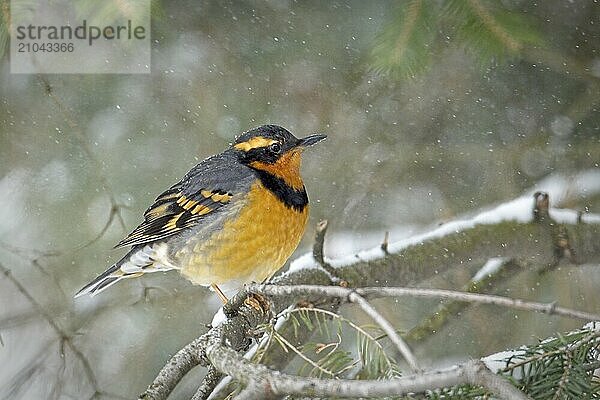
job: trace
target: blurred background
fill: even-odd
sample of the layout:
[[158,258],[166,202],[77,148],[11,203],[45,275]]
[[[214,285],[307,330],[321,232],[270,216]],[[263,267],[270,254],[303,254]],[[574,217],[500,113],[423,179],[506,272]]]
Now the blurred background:
[[[174,272],[122,282],[96,298],[71,299],[74,293],[124,253],[111,247],[134,228],[153,199],[204,157],[223,151],[238,133],[265,123],[281,124],[299,137],[316,131],[328,134],[328,141],[306,152],[303,173],[312,204],[310,226],[295,256],[310,250],[316,222],[326,217],[330,223],[326,252],[330,258],[379,244],[388,230],[391,242],[464,214],[514,198],[551,175],[569,177],[582,172],[597,181],[600,156],[600,4],[596,1],[447,0],[449,1],[210,1],[152,2],[152,73],[145,75],[11,75],[6,50],[7,2],[2,0],[0,86],[0,262],[5,276],[0,278],[0,399],[72,398],[132,398],[144,390],[171,354],[205,331],[220,303],[207,289],[193,287]],[[478,307],[431,339],[418,353],[432,364],[488,354],[579,326],[578,321]],[[509,294],[539,300],[558,300],[561,305],[598,312],[600,303],[598,266],[563,267],[543,277],[533,275],[511,283]],[[391,308],[384,302],[378,303],[400,329],[410,329],[434,303],[404,300]],[[560,206],[598,213],[600,197],[576,190]],[[199,368],[172,397],[189,398],[203,372]],[[469,276],[460,273],[435,284],[459,287]],[[511,332],[488,330],[509,320]]]

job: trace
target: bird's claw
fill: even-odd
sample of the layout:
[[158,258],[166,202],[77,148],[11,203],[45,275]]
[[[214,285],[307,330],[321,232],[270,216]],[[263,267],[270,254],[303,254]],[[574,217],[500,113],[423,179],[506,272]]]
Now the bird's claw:
[[267,313],[270,309],[270,305],[269,300],[265,297],[259,294],[253,293],[249,293],[244,302],[245,305],[254,309],[262,313]]

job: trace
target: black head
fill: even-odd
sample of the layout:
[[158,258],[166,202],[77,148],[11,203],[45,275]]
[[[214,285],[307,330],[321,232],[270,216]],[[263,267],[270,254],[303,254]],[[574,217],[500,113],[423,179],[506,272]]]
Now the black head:
[[326,138],[326,136],[318,134],[299,139],[283,127],[275,125],[264,125],[248,131],[239,136],[232,145],[232,149],[237,153],[240,160],[245,164],[249,164],[256,161],[268,164],[273,164],[283,156],[291,151],[299,150],[312,145]]

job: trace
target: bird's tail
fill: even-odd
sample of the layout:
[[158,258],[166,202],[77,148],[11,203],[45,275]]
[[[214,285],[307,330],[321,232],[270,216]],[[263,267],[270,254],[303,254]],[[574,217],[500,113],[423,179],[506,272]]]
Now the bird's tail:
[[154,246],[146,245],[144,246],[135,246],[122,258],[88,284],[81,289],[75,294],[75,298],[88,294],[93,296],[101,292],[122,279],[137,277],[148,272],[164,271],[170,269],[159,265],[155,265],[155,251]]

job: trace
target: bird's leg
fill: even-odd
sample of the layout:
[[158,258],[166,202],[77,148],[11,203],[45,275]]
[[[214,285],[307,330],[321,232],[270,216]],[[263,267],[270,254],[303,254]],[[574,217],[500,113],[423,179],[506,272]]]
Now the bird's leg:
[[229,300],[221,290],[216,284],[211,284],[211,287],[216,293],[224,305],[228,303]]

